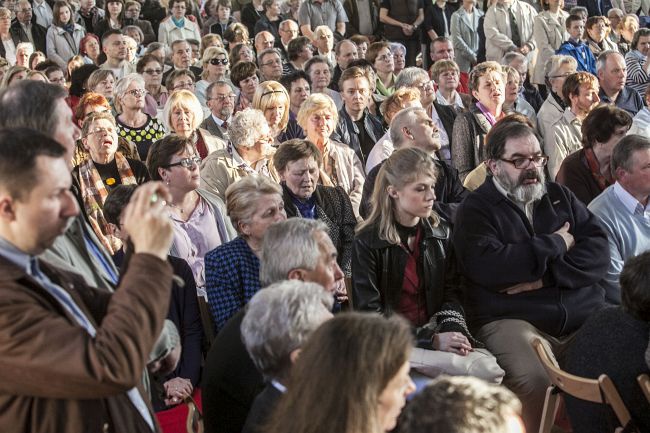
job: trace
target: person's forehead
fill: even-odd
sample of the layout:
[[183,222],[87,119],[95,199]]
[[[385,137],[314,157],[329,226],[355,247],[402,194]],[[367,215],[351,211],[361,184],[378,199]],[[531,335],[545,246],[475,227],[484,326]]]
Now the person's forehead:
[[192,49],[188,42],[180,42],[182,43],[177,43],[174,48],[174,52],[181,52]]
[[349,41],[344,41],[341,43],[340,50],[341,54],[345,54],[356,51],[357,49],[356,45],[353,43]]
[[612,68],[622,66],[626,67],[625,66],[625,61],[622,55],[618,53],[613,53],[607,57],[605,63],[608,68]]
[[301,88],[309,87],[309,85],[307,81],[303,78],[299,78],[291,83],[291,89],[294,90],[298,88],[303,89]]
[[275,53],[276,52],[272,52],[264,55],[261,60],[262,60],[262,63],[264,63],[269,60],[273,60],[271,58],[275,59],[279,59],[280,58],[279,54]]
[[518,154],[522,155],[526,155],[533,154],[541,152],[540,144],[536,137],[532,134],[527,135],[513,138],[508,138],[505,143],[504,151],[504,155],[508,156]]
[[359,76],[361,77],[353,77],[346,80],[342,83],[342,85],[343,89],[352,88],[365,88],[369,87],[369,83],[367,78],[363,76]]
[[440,41],[438,42],[434,42],[434,50],[437,51],[445,50],[449,50],[453,49],[453,47],[450,41]]

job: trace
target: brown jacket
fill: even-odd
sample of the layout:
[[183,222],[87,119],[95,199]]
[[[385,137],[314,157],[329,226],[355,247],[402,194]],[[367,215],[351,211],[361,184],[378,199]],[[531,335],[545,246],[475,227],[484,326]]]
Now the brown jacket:
[[170,297],[172,270],[170,264],[151,255],[136,254],[117,291],[112,294],[88,287],[80,276],[65,272],[41,262],[40,267],[45,274],[67,292],[95,326],[97,333],[94,340],[43,287],[20,268],[0,256],[0,432],[59,432],[74,433],[125,432],[152,432],[125,393],[139,383],[147,357],[162,328]]

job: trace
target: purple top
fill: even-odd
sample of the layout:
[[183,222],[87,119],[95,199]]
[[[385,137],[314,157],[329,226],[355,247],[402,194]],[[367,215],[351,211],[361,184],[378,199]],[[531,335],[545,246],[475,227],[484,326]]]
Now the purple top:
[[204,258],[207,253],[223,243],[216,224],[215,223],[215,216],[210,206],[208,206],[204,199],[200,198],[199,202],[187,221],[183,221],[171,215],[174,233],[173,242],[178,257],[184,259],[190,267],[194,276],[199,294],[204,293],[205,280],[204,269]]

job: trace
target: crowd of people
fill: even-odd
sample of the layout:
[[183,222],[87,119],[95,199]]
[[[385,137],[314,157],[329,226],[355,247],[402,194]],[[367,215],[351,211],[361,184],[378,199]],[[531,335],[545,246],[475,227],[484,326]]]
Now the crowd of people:
[[[609,374],[633,418],[626,431],[650,432],[650,405],[636,379],[650,368],[650,3],[622,0],[185,0],[0,0],[0,269],[0,431],[25,432],[187,432],[188,403],[199,407],[205,432],[233,433],[538,432],[549,379],[530,342],[537,337],[565,371],[588,378]],[[577,433],[608,432],[617,421],[604,406],[567,398],[564,426]]]

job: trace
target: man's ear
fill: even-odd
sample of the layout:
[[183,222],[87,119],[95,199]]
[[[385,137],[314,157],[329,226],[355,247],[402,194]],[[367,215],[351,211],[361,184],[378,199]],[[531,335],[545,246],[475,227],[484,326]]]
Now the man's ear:
[[300,268],[296,268],[289,271],[287,278],[290,280],[294,280],[305,281],[306,272],[305,270]]
[[0,219],[7,222],[14,221],[16,217],[15,213],[14,204],[14,199],[8,195],[2,194],[0,197]]
[[487,167],[488,171],[493,174],[495,173],[496,167],[498,161],[490,159],[489,159],[484,162],[484,163]]

